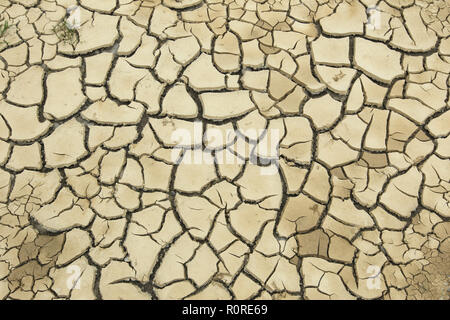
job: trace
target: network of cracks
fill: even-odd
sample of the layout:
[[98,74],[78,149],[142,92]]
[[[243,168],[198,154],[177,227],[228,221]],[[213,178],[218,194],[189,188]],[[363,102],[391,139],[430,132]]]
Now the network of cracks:
[[449,299],[450,251],[450,0],[148,0],[0,0],[0,299]]

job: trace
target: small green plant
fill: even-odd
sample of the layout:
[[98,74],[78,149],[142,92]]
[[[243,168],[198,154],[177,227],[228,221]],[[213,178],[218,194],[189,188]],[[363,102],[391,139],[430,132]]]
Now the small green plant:
[[7,31],[11,28],[12,25],[9,20],[5,18],[6,19],[0,19],[0,44],[2,43],[6,44],[5,38],[6,36]]
[[10,21],[6,20],[5,21],[1,23],[0,28],[0,38],[3,38],[5,35],[10,26],[9,22]]
[[75,29],[70,27],[70,25],[67,20],[68,19],[64,19],[56,25],[53,29],[54,32],[60,41],[67,44],[76,45],[79,41],[78,37],[78,33]]

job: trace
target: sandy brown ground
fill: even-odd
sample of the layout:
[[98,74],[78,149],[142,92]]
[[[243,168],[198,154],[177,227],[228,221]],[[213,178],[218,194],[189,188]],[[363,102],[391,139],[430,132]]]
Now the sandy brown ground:
[[[449,102],[450,44],[450,0],[206,0],[133,1],[129,0],[0,0],[1,23],[9,22],[0,44],[0,299],[435,299],[449,299],[450,249],[450,106]],[[67,9],[74,4],[80,7],[81,27],[74,29],[67,28]],[[274,141],[280,156],[276,160],[257,147],[268,142],[272,133],[280,133]],[[198,128],[204,137],[174,141],[174,131],[182,129],[183,137],[198,137]],[[210,137],[212,132],[226,132],[225,139]],[[187,160],[199,156],[204,162],[194,165]],[[375,5],[378,13],[368,10]]]

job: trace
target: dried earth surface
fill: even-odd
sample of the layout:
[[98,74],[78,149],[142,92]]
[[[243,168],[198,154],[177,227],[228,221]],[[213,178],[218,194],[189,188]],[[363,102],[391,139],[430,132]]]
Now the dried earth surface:
[[[143,1],[119,0],[0,0],[0,21],[9,21],[0,39],[0,299],[449,299],[450,249],[450,0],[183,0]],[[74,4],[79,7],[80,27],[69,28],[73,13]],[[276,156],[264,145],[275,146]]]

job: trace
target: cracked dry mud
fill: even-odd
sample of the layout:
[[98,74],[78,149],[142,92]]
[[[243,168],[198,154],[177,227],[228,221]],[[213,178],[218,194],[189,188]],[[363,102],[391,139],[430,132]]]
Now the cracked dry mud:
[[[183,0],[143,1],[121,0],[0,0],[0,15],[12,23],[0,42],[0,299],[449,299],[450,247],[450,106],[449,102],[450,44],[450,0]],[[63,41],[53,32],[73,4],[80,7],[81,27],[76,30],[76,42]],[[250,129],[278,131],[279,163],[267,164],[267,155],[255,147],[268,141],[268,135],[252,135]],[[177,128],[196,136],[198,127],[206,133],[202,141],[186,140],[182,147],[172,137]],[[378,6],[379,27],[371,28],[368,8]],[[222,142],[207,135],[210,128],[228,133]],[[192,165],[186,159],[199,156],[211,161]],[[236,160],[231,163],[213,162],[223,156]],[[275,174],[261,175],[261,168],[275,169]]]

